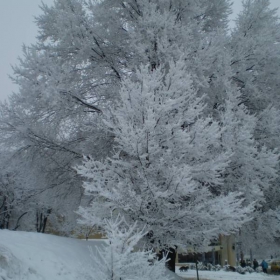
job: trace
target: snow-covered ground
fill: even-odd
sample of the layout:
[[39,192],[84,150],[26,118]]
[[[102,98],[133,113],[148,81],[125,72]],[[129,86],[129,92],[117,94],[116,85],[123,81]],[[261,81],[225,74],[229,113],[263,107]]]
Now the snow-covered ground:
[[[16,231],[0,230],[0,280],[88,280],[96,280],[94,276],[96,267],[90,255],[89,246],[93,248],[93,253],[95,246],[99,246],[104,241],[86,241],[37,233],[24,232]],[[170,274],[170,279],[177,280],[181,278],[170,272],[166,272]]]
[[[89,247],[92,247],[94,252],[95,246],[99,246],[105,241],[86,241],[37,233],[0,230],[0,280],[92,280],[96,280],[94,276],[96,267],[90,255]],[[279,280],[280,275],[266,275],[262,273],[255,273],[243,275],[237,273],[220,271],[215,272],[207,271],[199,271],[200,279],[221,280]],[[182,273],[178,272],[178,275],[187,279],[196,278],[196,270],[190,270]],[[173,273],[166,272],[170,274],[170,279],[177,280],[182,279]]]
[[[236,272],[229,272],[221,270],[219,271],[199,271],[199,279],[202,280],[208,279],[211,280],[278,280],[280,279],[280,275],[274,275],[264,274],[263,272],[259,273],[254,272],[252,273],[247,273],[243,275]],[[176,267],[176,272],[182,277],[188,279],[196,279],[196,270],[189,270],[186,272],[179,272],[179,267]]]
[[0,230],[0,278],[6,279],[35,280],[48,279],[52,280],[61,279],[66,279],[71,280],[79,277],[83,277],[83,279],[90,279],[90,274],[92,265],[88,247],[89,245],[94,246],[95,242],[88,242],[72,239],[37,233],[19,232]]

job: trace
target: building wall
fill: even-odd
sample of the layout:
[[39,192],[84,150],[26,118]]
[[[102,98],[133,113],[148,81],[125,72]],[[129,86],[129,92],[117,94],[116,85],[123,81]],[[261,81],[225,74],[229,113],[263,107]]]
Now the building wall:
[[220,263],[223,267],[226,263],[232,266],[235,266],[236,264],[236,260],[235,243],[235,239],[233,235],[228,236],[222,235],[220,235],[220,249],[219,253]]
[[202,262],[218,264],[223,265],[228,264],[232,266],[236,266],[235,239],[233,235],[228,236],[220,235],[219,240],[215,245],[206,247],[204,253],[197,253],[191,248],[183,250],[178,250],[179,257],[177,257],[177,262],[187,263],[188,262],[195,262],[195,260]]

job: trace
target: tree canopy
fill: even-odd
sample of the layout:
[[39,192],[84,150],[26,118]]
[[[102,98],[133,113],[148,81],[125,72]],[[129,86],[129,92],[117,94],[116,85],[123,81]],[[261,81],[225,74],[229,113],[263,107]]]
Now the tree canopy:
[[[13,192],[23,194],[25,205],[31,209],[52,209],[48,219],[56,230],[69,234],[75,225],[77,207],[87,224],[102,225],[102,220],[120,212],[131,223],[138,221],[140,226],[147,225],[150,232],[149,238],[161,246],[191,243],[202,244],[220,233],[231,233],[242,228],[241,232],[259,239],[264,231],[269,233],[270,241],[280,237],[278,225],[279,217],[279,108],[279,21],[275,10],[270,9],[268,0],[246,0],[243,4],[243,11],[238,15],[235,28],[231,33],[228,28],[228,16],[230,12],[230,0],[188,0],[126,1],[56,0],[52,7],[42,4],[42,14],[35,20],[39,30],[36,44],[23,48],[23,57],[14,68],[13,81],[19,85],[19,92],[11,95],[8,102],[1,105],[0,139],[3,151],[7,150],[10,160],[9,174],[13,174]],[[21,207],[14,214],[14,223],[25,210]],[[275,222],[258,225],[263,216]],[[23,217],[27,222],[34,214]],[[254,242],[245,236],[246,243]]]

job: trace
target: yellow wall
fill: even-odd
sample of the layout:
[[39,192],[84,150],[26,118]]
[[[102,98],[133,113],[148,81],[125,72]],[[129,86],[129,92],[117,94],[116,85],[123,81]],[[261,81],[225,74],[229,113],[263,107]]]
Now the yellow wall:
[[222,235],[220,237],[221,247],[221,249],[219,253],[220,257],[221,264],[222,266],[225,265],[225,260],[227,260],[228,264],[235,267],[236,263],[235,242],[235,239],[233,235],[228,236]]

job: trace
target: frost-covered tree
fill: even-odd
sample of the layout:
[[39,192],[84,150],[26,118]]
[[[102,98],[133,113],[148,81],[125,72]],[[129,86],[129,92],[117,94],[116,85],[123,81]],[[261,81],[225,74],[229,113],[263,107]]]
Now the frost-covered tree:
[[[106,120],[109,130],[115,137],[116,154],[103,162],[88,160],[79,172],[89,180],[85,188],[96,196],[91,210],[79,212],[90,222],[100,222],[98,218],[106,217],[106,209],[124,212],[135,219],[141,219],[152,227],[151,235],[153,240],[160,240],[161,244],[172,244],[172,238],[176,237],[178,245],[180,237],[176,218],[164,220],[166,214],[170,215],[174,209],[177,216],[187,205],[184,192],[175,195],[171,190],[174,178],[180,178],[180,167],[188,166],[190,182],[198,184],[202,199],[206,189],[211,196],[221,200],[221,196],[236,191],[241,191],[243,200],[240,204],[245,207],[255,201],[255,212],[266,204],[266,195],[277,176],[276,168],[278,157],[272,146],[260,145],[255,136],[258,120],[247,107],[248,103],[244,104],[244,94],[236,77],[234,58],[231,47],[226,41],[226,30],[214,24],[208,33],[202,26],[203,17],[196,22],[192,20],[193,11],[187,10],[177,22],[176,4],[168,9],[164,4],[154,3],[150,5],[145,0],[142,4],[134,6],[131,17],[134,21],[132,37],[141,62],[145,62],[140,71],[132,74],[130,79],[124,79],[121,91],[121,103],[111,109],[111,113]],[[191,228],[191,221],[184,225],[184,221],[179,219],[180,227],[185,228],[187,224],[189,229],[188,240],[193,243],[201,243],[202,235],[196,234],[193,240],[191,233],[196,233],[196,227]],[[205,106],[201,108],[191,99],[185,103],[179,99],[190,95],[202,98],[193,100],[204,102]],[[153,187],[149,196],[142,200],[144,181],[147,185],[147,190]],[[163,100],[171,100],[174,107],[171,115],[167,113],[169,104]],[[211,205],[211,199],[207,196],[203,200],[204,206]],[[158,210],[162,205],[169,210],[161,212]],[[191,202],[196,193],[188,193]],[[197,110],[188,116],[187,110]],[[201,222],[205,230],[209,224]],[[110,4],[104,1],[103,5],[110,8]],[[133,20],[126,19],[127,26]],[[169,165],[176,168],[170,172]],[[147,212],[141,213],[143,205]],[[181,126],[176,121],[178,117],[181,121]],[[196,211],[194,206],[192,210],[193,217]],[[181,172],[187,177],[188,171]],[[192,135],[194,140],[186,140]],[[159,230],[163,236],[157,236]],[[165,128],[159,128],[162,123]],[[161,196],[161,202],[156,200]],[[209,217],[208,222],[214,222]],[[137,156],[140,160],[137,165]],[[156,190],[163,193],[159,195]],[[198,8],[203,10],[203,5]],[[168,233],[171,237],[168,241]]]
[[[180,47],[186,46],[185,50],[191,65],[197,64],[209,56],[209,48],[205,48],[207,41],[200,43],[203,34],[210,33],[216,28],[226,27],[226,17],[229,11],[228,1],[215,0],[210,3],[206,1],[163,1],[152,4],[148,1],[103,1],[57,0],[51,8],[42,4],[42,15],[35,20],[40,31],[36,44],[23,48],[23,57],[14,69],[13,81],[19,85],[19,93],[12,95],[8,103],[1,106],[1,119],[2,143],[7,147],[11,147],[22,160],[21,162],[31,170],[30,183],[26,182],[26,188],[34,187],[39,203],[49,207],[51,201],[53,212],[62,205],[61,201],[67,201],[67,205],[75,208],[83,199],[80,180],[70,167],[80,162],[83,154],[90,154],[95,158],[103,158],[111,149],[112,137],[104,132],[102,126],[97,126],[101,112],[117,98],[121,80],[135,71],[139,63],[147,63],[154,67],[172,58],[178,58],[178,52],[173,51],[180,39]],[[70,213],[73,209],[66,207],[64,213]],[[190,33],[183,32],[188,25]],[[207,65],[213,62],[210,58]],[[196,57],[196,53],[204,54]]]
[[[23,48],[23,56],[18,67],[14,67],[13,81],[19,85],[19,93],[11,95],[9,102],[1,105],[1,144],[13,151],[14,157],[18,157],[23,170],[27,166],[29,181],[25,179],[26,189],[25,197],[30,195],[29,189],[33,189],[33,197],[40,205],[51,206],[53,215],[58,216],[63,220],[68,216],[72,216],[71,221],[75,221],[76,217],[73,212],[83,200],[83,191],[81,187],[81,181],[73,170],[72,165],[77,164],[82,159],[82,155],[89,152],[97,157],[107,154],[110,146],[111,139],[105,137],[102,128],[98,129],[94,125],[98,120],[96,115],[101,112],[104,102],[113,98],[114,94],[109,88],[117,88],[117,68],[112,65],[112,59],[120,60],[123,56],[120,51],[106,47],[100,36],[96,34],[97,28],[93,18],[87,15],[84,1],[60,1],[55,1],[53,8],[42,5],[43,14],[36,19],[40,34],[36,45]],[[63,222],[59,227],[64,230],[65,223]],[[119,55],[109,56],[109,51]],[[79,46],[73,46],[79,42]]]
[[236,22],[236,27],[232,34],[230,46],[232,54],[232,59],[231,64],[235,73],[234,78],[237,84],[242,88],[243,100],[252,112],[258,113],[273,102],[279,109],[279,97],[278,90],[279,82],[277,78],[279,71],[280,52],[279,43],[280,37],[279,20],[276,9],[270,9],[270,0],[247,0],[243,2],[243,10],[238,16]]
[[6,175],[1,175],[0,188],[0,229],[9,229],[10,225],[10,219],[12,215],[13,209],[15,206],[15,198],[14,187],[12,184],[9,174],[4,174]]
[[239,104],[241,99],[241,95],[232,91],[236,88],[232,85],[230,89],[228,86],[227,97],[224,105],[220,105],[219,109],[220,113],[220,119],[223,126],[223,130],[221,139],[221,143],[230,155],[230,163],[225,174],[224,187],[229,191],[236,191],[238,190],[244,192],[244,197],[247,204],[248,204],[254,201],[259,207],[266,202],[264,193],[271,189],[270,186],[277,177],[278,153],[274,150],[270,150],[264,146],[260,147],[258,143],[254,138],[255,127],[257,123],[256,117],[254,115],[250,115],[248,109],[243,104]]
[[159,67],[151,71],[148,66],[141,67],[132,80],[128,79],[124,81],[120,92],[121,100],[118,105],[111,109],[104,123],[115,138],[115,153],[103,161],[97,161],[93,159],[86,160],[82,166],[78,167],[79,173],[87,179],[85,186],[87,193],[94,195],[90,209],[80,209],[80,213],[87,223],[102,223],[103,218],[107,218],[112,211],[124,215],[129,222],[138,221],[140,225],[147,225],[150,232],[150,238],[155,247],[160,247],[176,245],[184,246],[188,243],[203,245],[207,244],[209,238],[216,236],[220,233],[229,234],[238,228],[249,219],[246,215],[251,211],[251,207],[242,206],[243,200],[240,193],[230,192],[226,195],[214,191],[223,187],[224,181],[223,177],[230,162],[230,154],[221,149],[220,140],[222,133],[219,123],[209,116],[203,117],[204,97],[198,97],[192,86],[192,78],[187,71],[183,59],[175,63],[170,63],[169,68]]
[[[279,149],[280,140],[278,130],[280,125],[277,125],[280,107],[279,104],[279,82],[277,78],[279,71],[280,52],[279,41],[280,37],[279,28],[279,18],[276,11],[269,8],[270,1],[266,0],[257,1],[251,0],[243,1],[243,10],[237,18],[236,27],[231,37],[230,47],[232,55],[232,59],[231,66],[234,73],[233,79],[240,89],[241,93],[240,103],[244,103],[251,114],[254,114],[257,121],[255,127],[251,131],[256,142],[256,149],[260,158],[265,158],[261,155],[264,146],[271,150]],[[275,244],[275,238],[279,237],[279,229],[274,222],[268,223],[264,220],[275,220],[280,199],[279,187],[279,178],[273,176],[269,182],[265,180],[264,176],[259,177],[263,200],[254,216],[254,220],[241,231],[243,240],[244,248],[258,247],[263,249],[269,247],[268,243]],[[279,176],[279,164],[276,168]],[[262,184],[266,181],[266,187]],[[269,159],[267,166],[269,166],[270,161]]]
[[253,220],[243,226],[238,237],[243,243],[242,248],[243,252],[249,254],[249,248],[253,248],[256,253],[257,247],[267,247],[268,242],[275,242],[275,238],[280,235],[277,233],[277,223],[275,223],[277,214],[272,211],[272,204],[268,198],[267,193],[271,196],[277,192],[277,188],[274,187],[275,181],[278,177],[277,171],[279,155],[276,150],[271,150],[264,146],[260,146],[254,137],[256,126],[258,122],[256,116],[249,114],[249,110],[244,105],[239,103],[241,99],[240,95],[233,96],[229,90],[228,95],[229,99],[226,100],[225,107],[218,108],[222,111],[221,120],[224,126],[224,130],[222,134],[222,144],[230,154],[230,163],[225,174],[224,185],[225,189],[242,191],[245,201],[245,205],[255,200],[255,209],[252,215]]
[[96,266],[94,273],[95,279],[100,280],[108,279],[112,280],[127,279],[135,280],[148,279],[154,280],[155,279],[171,279],[164,269],[164,266],[166,258],[158,260],[155,252],[142,248],[141,241],[144,235],[146,234],[145,229],[139,230],[136,222],[132,225],[127,224],[123,217],[118,216],[104,221],[103,228],[106,235],[106,245],[96,247],[96,252],[91,252],[92,259]]
[[[23,226],[32,224],[34,227],[34,222],[26,219],[28,214],[32,212],[32,207],[26,207],[26,198],[28,194],[31,195],[31,193],[26,187],[25,183],[28,177],[25,172],[21,168],[21,162],[12,158],[13,152],[6,150],[1,150],[1,160],[0,167],[1,165],[0,180],[0,228],[8,229],[13,230],[27,228]],[[25,173],[25,176],[22,176],[21,172]]]
[[[141,223],[152,225],[153,239],[161,240],[162,246],[168,243],[175,235],[182,236],[187,232],[183,212],[199,213],[199,205],[205,204],[200,213],[207,212],[201,221],[202,216],[188,215],[194,219],[188,224],[189,232],[196,232],[204,223],[207,230],[216,224],[210,217],[210,207],[221,214],[213,205],[216,198],[218,206],[226,201],[225,195],[241,191],[240,196],[243,200],[228,210],[249,205],[256,200],[259,212],[277,209],[279,195],[275,171],[276,158],[274,149],[280,144],[277,124],[279,113],[278,95],[279,25],[275,12],[268,10],[268,0],[244,1],[244,10],[237,19],[237,28],[230,36],[227,31],[227,17],[230,11],[230,2],[226,0],[163,0],[159,1],[115,0],[90,1],[82,0],[56,0],[51,8],[42,4],[42,15],[35,19],[40,31],[36,44],[24,48],[22,57],[12,80],[19,85],[19,93],[12,95],[8,104],[1,105],[1,144],[10,149],[21,163],[21,174],[26,170],[32,170],[22,182],[25,187],[24,197],[30,198],[33,204],[52,208],[53,225],[68,232],[75,215],[69,215],[79,204],[87,204],[90,199],[83,196],[82,180],[71,167],[81,163],[83,154],[90,155],[85,176],[97,180],[92,172],[104,167],[105,173],[98,173],[103,179],[104,190],[110,188],[108,183],[118,179],[112,175],[113,170],[122,170],[120,179],[128,180],[127,174],[134,180],[131,193],[117,185],[113,188],[117,206],[127,214],[140,211]],[[239,219],[228,227],[226,219],[209,234],[195,236],[190,234],[188,241],[199,244],[218,232],[218,228],[223,224],[227,232],[241,225],[243,217],[240,213]],[[97,220],[108,214],[111,208],[107,191],[104,208],[90,210]],[[150,180],[163,193],[154,199],[147,184]],[[194,188],[181,190],[177,194],[171,191],[177,182]],[[140,200],[127,209],[126,200],[135,199],[140,196]],[[158,213],[153,202],[167,204]],[[140,184],[147,187],[146,191],[135,190]],[[162,217],[162,223],[153,216],[154,212]],[[181,209],[181,214],[175,219],[176,209]],[[270,111],[272,98],[275,107]],[[150,164],[150,158],[156,159]]]

